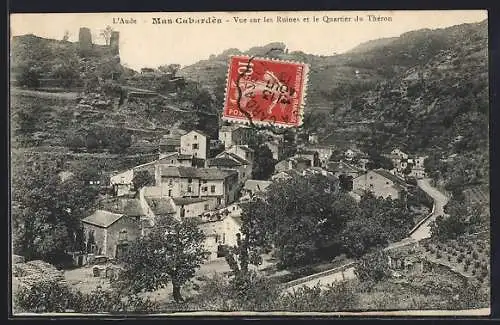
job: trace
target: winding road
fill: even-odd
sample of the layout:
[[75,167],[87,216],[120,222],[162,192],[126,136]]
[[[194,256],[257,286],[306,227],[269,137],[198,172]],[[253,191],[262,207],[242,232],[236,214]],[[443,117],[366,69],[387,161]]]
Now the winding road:
[[448,201],[448,197],[441,192],[430,184],[429,179],[422,179],[417,182],[418,186],[430,196],[431,196],[434,201],[434,207],[433,212],[430,216],[426,218],[424,222],[420,225],[411,233],[410,237],[413,239],[418,241],[427,238],[431,237],[430,225],[436,218],[436,217],[441,215],[445,216],[444,207]]

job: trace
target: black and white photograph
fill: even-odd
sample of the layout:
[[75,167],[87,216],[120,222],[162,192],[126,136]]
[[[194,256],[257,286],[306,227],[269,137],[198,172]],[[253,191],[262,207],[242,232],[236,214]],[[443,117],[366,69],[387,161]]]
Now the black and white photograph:
[[449,316],[490,315],[490,197],[488,12],[484,10],[391,11],[351,11],[74,13],[10,14],[10,120],[10,307],[12,316],[121,315],[338,315]]

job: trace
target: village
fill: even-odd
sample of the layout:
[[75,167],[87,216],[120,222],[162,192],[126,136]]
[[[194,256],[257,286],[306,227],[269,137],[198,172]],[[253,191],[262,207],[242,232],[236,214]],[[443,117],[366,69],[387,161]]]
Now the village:
[[[108,267],[102,265],[116,260],[125,254],[130,243],[139,237],[147,235],[149,230],[153,228],[157,217],[170,216],[180,220],[187,218],[195,218],[206,237],[204,247],[210,254],[205,264],[207,270],[215,270],[209,265],[220,265],[214,269],[218,271],[229,269],[224,261],[224,248],[235,246],[240,233],[241,217],[240,204],[264,193],[272,182],[296,175],[319,174],[329,178],[339,188],[339,178],[345,177],[352,186],[351,196],[358,201],[365,191],[371,192],[377,197],[397,199],[406,187],[408,179],[421,179],[425,177],[423,163],[426,157],[412,157],[396,148],[385,156],[392,161],[393,169],[366,169],[370,159],[362,151],[349,149],[339,154],[330,146],[318,145],[314,136],[310,136],[307,144],[303,144],[292,157],[283,159],[283,136],[267,132],[266,145],[271,151],[276,164],[272,175],[266,180],[252,179],[252,173],[255,152],[248,145],[253,131],[248,125],[221,125],[218,139],[210,139],[204,132],[197,130],[177,130],[165,136],[160,143],[158,159],[112,175],[108,186],[112,195],[108,195],[100,200],[95,212],[82,220],[86,251],[73,253],[75,266],[86,266],[87,273],[106,277]],[[136,178],[147,179],[137,188]],[[92,271],[87,267],[93,265],[96,270]]]

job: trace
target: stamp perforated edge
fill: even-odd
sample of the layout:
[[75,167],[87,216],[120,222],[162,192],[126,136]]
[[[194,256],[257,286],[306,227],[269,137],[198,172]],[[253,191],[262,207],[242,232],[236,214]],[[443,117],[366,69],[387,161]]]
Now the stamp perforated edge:
[[225,116],[226,106],[228,99],[228,86],[230,81],[231,69],[231,62],[233,58],[237,58],[257,60],[272,61],[289,64],[299,65],[303,67],[302,78],[302,88],[301,97],[298,104],[299,114],[297,123],[273,122],[256,120],[252,120],[253,125],[266,126],[270,126],[282,128],[300,128],[303,123],[303,118],[307,97],[307,88],[309,80],[309,64],[302,62],[290,60],[285,60],[273,58],[266,58],[257,56],[253,57],[246,55],[229,55],[228,69],[226,75],[226,81],[223,106],[222,117],[222,121],[247,125],[251,125],[250,121],[246,117],[238,118]]

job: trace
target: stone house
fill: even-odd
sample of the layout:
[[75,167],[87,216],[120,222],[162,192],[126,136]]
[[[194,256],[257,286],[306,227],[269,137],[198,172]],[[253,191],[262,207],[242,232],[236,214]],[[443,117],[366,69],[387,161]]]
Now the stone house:
[[160,153],[178,152],[180,151],[181,143],[181,136],[179,135],[167,135],[160,139],[159,145]]
[[181,136],[180,153],[184,155],[188,155],[206,161],[208,157],[209,149],[209,140],[208,136],[204,133],[200,131],[196,130],[192,130],[186,134]]
[[364,174],[353,179],[353,192],[360,195],[365,191],[370,191],[377,197],[390,198],[394,199],[399,198],[401,192],[406,186],[404,181],[396,176],[382,169],[378,169],[376,170],[371,170]]
[[87,251],[87,253],[101,255],[111,258],[118,258],[125,252],[130,242],[141,236],[140,223],[140,217],[130,217],[123,214],[115,213],[103,210],[97,210],[96,212],[82,220]]
[[200,198],[180,197],[178,198],[171,198],[173,203],[175,212],[174,215],[177,219],[200,217],[205,213],[212,210],[216,207],[215,201],[208,198]]
[[219,139],[224,145],[226,149],[234,145],[247,145],[253,133],[253,130],[247,126],[239,125],[231,125],[229,126],[222,126],[219,130]]
[[224,151],[212,159],[209,159],[208,163],[208,167],[212,168],[227,169],[233,169],[237,170],[238,174],[238,181],[241,186],[246,180],[252,177],[252,171],[253,165],[250,161],[246,160],[235,154],[230,152]]
[[235,201],[238,194],[238,172],[235,170],[224,170],[216,168],[199,168],[178,166],[178,167],[171,166],[157,165],[155,175],[156,187],[160,187],[160,191],[165,196],[176,198],[181,197],[187,197],[210,198],[216,201],[215,206],[224,206]]
[[211,261],[223,257],[223,250],[224,246],[235,246],[237,243],[237,239],[240,234],[241,222],[241,218],[236,215],[228,215],[220,220],[214,221],[209,221],[201,223],[199,227],[204,233],[206,237],[204,244],[204,248],[210,253],[208,261]]
[[265,192],[268,187],[272,184],[272,181],[260,180],[256,180],[250,179],[246,181],[242,190],[242,196],[252,196],[260,194]]
[[232,153],[247,161],[251,163],[253,163],[254,159],[254,150],[245,145],[234,145],[227,149],[226,148],[226,152]]

